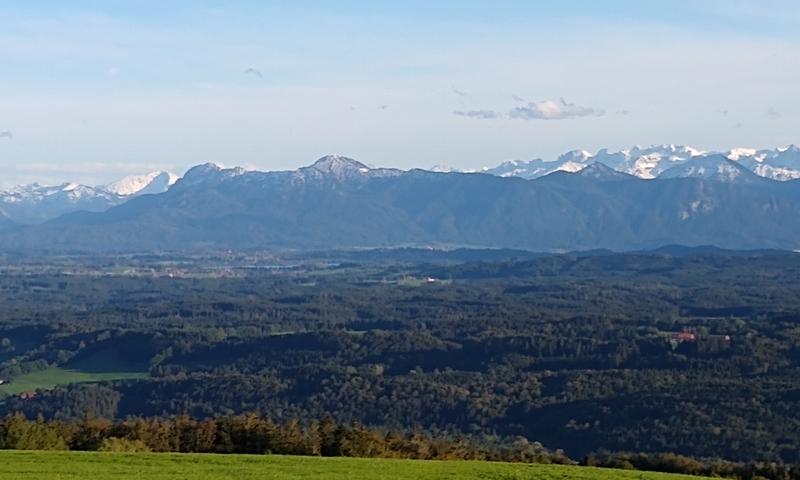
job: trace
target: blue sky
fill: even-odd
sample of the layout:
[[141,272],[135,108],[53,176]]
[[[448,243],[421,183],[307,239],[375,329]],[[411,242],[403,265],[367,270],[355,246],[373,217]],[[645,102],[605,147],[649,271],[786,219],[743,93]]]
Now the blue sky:
[[705,149],[725,149],[737,146],[769,147],[799,142],[800,98],[800,7],[795,1],[467,1],[347,2],[183,1],[82,1],[0,2],[0,133],[0,163],[3,173],[0,184],[68,180],[97,183],[127,174],[165,168],[180,173],[191,165],[207,161],[265,169],[294,168],[327,153],[341,153],[371,164],[409,168],[445,164],[466,168],[494,165],[506,159],[551,158],[569,149],[625,148],[635,144],[682,143]]

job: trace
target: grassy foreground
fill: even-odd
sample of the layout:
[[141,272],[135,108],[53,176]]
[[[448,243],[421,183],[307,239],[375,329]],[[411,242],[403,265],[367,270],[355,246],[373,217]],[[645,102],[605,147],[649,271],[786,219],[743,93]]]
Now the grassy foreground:
[[440,479],[467,480],[522,480],[526,479],[557,480],[631,479],[660,480],[699,478],[679,475],[566,466],[512,464],[462,461],[415,461],[401,460],[240,455],[109,453],[87,452],[46,452],[0,451],[0,476],[3,480],[64,479],[93,479],[98,478],[163,480],[192,479],[204,480],[217,479],[311,479],[332,480],[375,479],[395,480]]

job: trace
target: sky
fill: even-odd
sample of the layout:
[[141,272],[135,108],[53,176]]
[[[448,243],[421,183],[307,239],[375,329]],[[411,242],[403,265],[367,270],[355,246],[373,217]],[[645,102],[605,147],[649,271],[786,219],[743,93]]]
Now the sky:
[[268,170],[297,168],[329,153],[347,155],[368,164],[406,168],[445,165],[466,169],[492,166],[509,159],[554,159],[564,151],[675,143],[713,151],[742,146],[769,148],[800,142],[800,4],[794,0],[548,1],[323,1],[97,0],[40,0],[28,2],[0,1],[0,185],[76,181],[95,185],[130,174],[166,169],[180,174],[193,165],[209,162]]

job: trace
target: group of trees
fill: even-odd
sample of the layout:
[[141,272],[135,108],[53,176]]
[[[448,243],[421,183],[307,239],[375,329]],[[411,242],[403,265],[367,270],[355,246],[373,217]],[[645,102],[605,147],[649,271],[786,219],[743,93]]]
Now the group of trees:
[[744,464],[716,460],[704,461],[671,453],[644,454],[616,453],[618,454],[597,454],[589,455],[581,461],[582,465],[595,467],[654,471],[704,476],[749,480],[795,480],[800,479],[800,465],[788,465],[772,462],[765,462]]
[[76,422],[47,421],[41,416],[34,420],[28,420],[22,412],[6,416],[0,423],[0,448],[30,450],[63,450],[100,451],[265,454],[423,459],[458,459],[548,463],[574,463],[561,452],[550,452],[540,445],[521,438],[496,443],[490,446],[478,445],[463,438],[434,437],[421,432],[403,433],[370,429],[358,423],[348,425],[338,424],[329,416],[303,424],[295,420],[280,424],[254,414],[208,418],[199,420],[183,414],[173,417],[147,418],[138,417],[115,421],[87,416]]
[[537,463],[579,464],[594,467],[643,470],[720,477],[744,480],[800,480],[800,467],[775,463],[736,463],[717,460],[703,461],[670,453],[647,454],[609,453],[589,455],[577,463],[560,451],[551,452],[538,443],[523,438],[497,439],[491,444],[477,443],[466,438],[436,437],[417,431],[406,433],[372,429],[357,423],[348,425],[338,424],[329,416],[303,424],[295,420],[282,424],[254,414],[208,418],[199,420],[184,414],[173,417],[146,418],[138,417],[115,421],[89,416],[73,422],[47,421],[41,416],[31,421],[19,412],[0,419],[0,449],[101,451],[106,452],[163,452],[237,454],[272,454],[340,457],[359,457],[439,460],[474,460]]

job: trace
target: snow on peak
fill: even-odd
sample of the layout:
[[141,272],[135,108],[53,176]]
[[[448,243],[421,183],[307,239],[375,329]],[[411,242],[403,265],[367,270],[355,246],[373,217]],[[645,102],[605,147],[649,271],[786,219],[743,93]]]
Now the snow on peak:
[[170,172],[162,171],[155,171],[142,175],[133,175],[105,185],[101,187],[109,192],[122,196],[129,196],[147,194],[163,193],[178,180],[178,176]]
[[755,174],[738,163],[721,154],[716,154],[712,155],[695,157],[677,166],[671,168],[660,174],[658,178],[699,178],[716,181],[729,182],[749,181],[756,177]]
[[51,219],[63,214],[79,210],[94,211],[103,211],[122,202],[122,197],[98,188],[71,182],[53,186],[43,186],[37,183],[17,187],[5,192],[0,192],[0,202],[6,215],[15,222],[22,224],[37,223]]
[[573,150],[563,154],[559,156],[557,161],[564,163],[570,162],[575,163],[585,163],[593,157],[592,153],[586,150]]
[[791,144],[785,147],[778,147],[776,150],[781,153],[787,152],[792,153],[800,153],[800,147],[794,144]]
[[195,166],[191,168],[185,173],[183,177],[178,179],[174,184],[183,186],[209,182],[214,183],[233,177],[237,177],[248,172],[243,167],[224,168],[217,164],[213,163],[206,163],[204,164]]
[[727,157],[732,160],[737,161],[744,157],[755,157],[758,151],[753,148],[744,148],[740,147],[738,148],[734,148],[728,151],[726,154]]
[[359,179],[397,175],[402,171],[393,169],[373,168],[351,158],[339,155],[327,155],[317,160],[313,165],[298,169],[295,174],[299,179],[334,179],[338,180]]
[[429,171],[439,173],[445,173],[460,172],[460,170],[454,167],[447,165],[437,164],[429,168]]
[[325,173],[338,174],[352,171],[367,172],[371,169],[364,164],[353,159],[339,155],[327,155],[317,160],[311,167],[317,170]]
[[617,171],[647,179],[657,178],[664,172],[674,167],[682,165],[694,158],[721,155],[736,162],[747,170],[759,176],[781,181],[800,178],[800,148],[794,145],[770,150],[758,150],[750,148],[735,148],[723,153],[706,151],[688,146],[675,144],[664,144],[645,147],[637,146],[614,152],[607,149],[600,149],[594,155],[585,150],[573,150],[559,156],[556,160],[506,161],[496,167],[483,169],[485,173],[506,177],[515,176],[530,179],[540,177],[556,171],[576,172],[593,162],[600,162]]

